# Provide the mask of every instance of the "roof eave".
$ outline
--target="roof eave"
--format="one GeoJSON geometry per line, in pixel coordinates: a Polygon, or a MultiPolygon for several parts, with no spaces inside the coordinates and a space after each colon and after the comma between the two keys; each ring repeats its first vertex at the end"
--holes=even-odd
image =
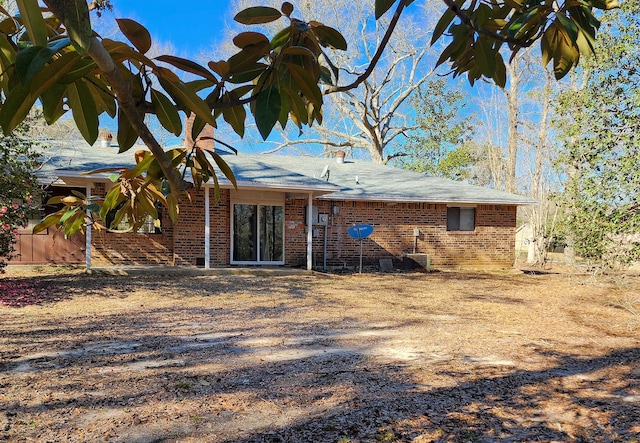
{"type": "MultiPolygon", "coordinates": [[[[236,182],[238,189],[244,189],[267,190],[289,192],[295,191],[308,193],[311,192],[317,196],[339,191],[340,187],[330,184],[314,185],[316,184],[279,184],[245,180],[236,182]]],[[[102,173],[86,175],[87,172],[62,170],[56,170],[56,175],[59,177],[55,184],[63,184],[69,186],[80,186],[95,182],[106,182],[110,181],[109,174],[102,173]]],[[[220,179],[220,189],[235,189],[232,183],[224,179],[220,179]]],[[[213,180],[207,184],[213,185],[213,180]]]]}
{"type": "Polygon", "coordinates": [[[512,200],[490,199],[467,199],[463,200],[449,199],[443,199],[425,198],[419,197],[409,198],[381,195],[351,195],[343,194],[338,192],[323,196],[322,199],[333,200],[369,201],[378,201],[392,203],[430,203],[463,204],[475,204],[498,205],[523,206],[537,205],[538,201],[532,199],[512,200]]]}

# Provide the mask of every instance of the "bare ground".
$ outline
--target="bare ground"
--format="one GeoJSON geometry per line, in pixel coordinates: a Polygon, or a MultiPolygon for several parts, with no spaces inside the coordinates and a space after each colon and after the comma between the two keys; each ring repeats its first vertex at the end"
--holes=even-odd
{"type": "Polygon", "coordinates": [[[10,283],[36,286],[41,304],[18,307],[0,306],[0,440],[51,442],[97,441],[120,442],[429,442],[540,441],[637,442],[640,431],[640,318],[632,313],[640,301],[639,277],[608,279],[566,274],[440,272],[429,274],[302,275],[283,277],[230,276],[170,277],[139,277],[68,274],[22,275],[10,283]]]}

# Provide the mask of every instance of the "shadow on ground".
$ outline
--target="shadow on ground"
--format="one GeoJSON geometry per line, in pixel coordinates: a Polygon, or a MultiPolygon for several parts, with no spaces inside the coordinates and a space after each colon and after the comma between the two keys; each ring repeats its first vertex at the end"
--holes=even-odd
{"type": "MultiPolygon", "coordinates": [[[[294,303],[313,299],[313,285],[308,281],[276,280],[253,288],[249,279],[248,288],[257,300],[254,305],[226,307],[213,302],[214,296],[237,290],[237,282],[216,280],[206,287],[196,278],[169,281],[112,277],[93,279],[90,285],[82,276],[59,279],[58,291],[108,297],[100,290],[107,284],[126,294],[133,283],[153,291],[176,284],[185,298],[205,294],[212,297],[212,307],[189,308],[177,306],[98,316],[90,315],[62,322],[53,319],[34,326],[27,317],[13,320],[12,329],[2,331],[3,346],[0,359],[0,438],[81,441],[100,439],[107,441],[154,442],[188,439],[223,442],[383,442],[436,441],[450,442],[529,441],[633,441],[640,432],[640,346],[602,352],[587,348],[579,355],[554,349],[536,350],[531,357],[536,363],[516,365],[493,361],[475,362],[461,355],[422,355],[418,358],[396,359],[382,358],[380,349],[397,345],[395,332],[409,325],[396,318],[385,324],[372,324],[365,319],[344,318],[309,320],[297,320],[294,303]],[[270,300],[270,291],[281,294],[278,300],[270,300]]],[[[490,291],[474,288],[466,297],[472,300],[484,300],[490,291]]],[[[518,302],[504,294],[496,299],[508,305],[518,302]]]]}

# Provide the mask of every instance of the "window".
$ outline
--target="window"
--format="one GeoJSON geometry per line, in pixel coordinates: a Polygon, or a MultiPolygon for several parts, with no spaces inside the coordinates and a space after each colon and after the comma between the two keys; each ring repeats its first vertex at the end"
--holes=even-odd
{"type": "Polygon", "coordinates": [[[232,262],[280,263],[284,262],[284,206],[275,205],[233,204],[233,245],[232,262]]]}
{"type": "MultiPolygon", "coordinates": [[[[158,234],[162,233],[161,220],[162,216],[161,207],[157,206],[156,208],[158,212],[158,219],[154,219],[149,215],[147,215],[143,224],[135,233],[142,234],[158,234]]],[[[106,218],[105,223],[108,228],[120,231],[127,231],[131,226],[126,215],[124,217],[117,227],[110,227],[115,217],[116,212],[122,205],[115,209],[108,212],[106,218]]]]}
{"type": "Polygon", "coordinates": [[[447,231],[475,231],[475,207],[447,207],[447,231]]]}

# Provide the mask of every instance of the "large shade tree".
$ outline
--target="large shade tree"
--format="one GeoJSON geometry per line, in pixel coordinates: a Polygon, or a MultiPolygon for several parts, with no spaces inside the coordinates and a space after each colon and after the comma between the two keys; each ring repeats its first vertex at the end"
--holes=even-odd
{"type": "Polygon", "coordinates": [[[640,258],[640,200],[638,192],[640,188],[640,146],[637,135],[640,128],[640,73],[638,69],[640,62],[640,36],[637,31],[640,26],[640,0],[629,0],[603,24],[607,31],[598,42],[596,55],[576,76],[575,87],[566,91],[560,96],[558,111],[564,118],[559,123],[564,149],[557,165],[566,178],[565,189],[559,199],[566,209],[566,235],[572,241],[577,253],[592,263],[608,266],[620,266],[640,258]]]}
{"type": "MultiPolygon", "coordinates": [[[[322,146],[326,155],[338,150],[346,151],[348,155],[368,157],[375,163],[386,163],[398,154],[390,149],[398,144],[416,125],[408,115],[411,111],[408,99],[430,78],[435,77],[436,48],[429,45],[432,31],[441,0],[425,0],[418,7],[414,7],[410,14],[405,14],[388,42],[388,46],[370,75],[363,81],[360,87],[340,94],[331,94],[323,108],[323,125],[315,125],[302,133],[291,131],[282,131],[282,140],[277,140],[277,149],[316,146],[322,146]]],[[[358,77],[369,63],[377,46],[383,38],[388,26],[390,17],[384,16],[375,21],[370,19],[371,12],[375,7],[375,0],[344,3],[328,0],[300,2],[300,14],[335,25],[349,43],[347,50],[336,54],[332,61],[341,82],[348,82],[358,77]]],[[[251,0],[237,0],[238,7],[242,8],[252,4],[251,0]]],[[[270,4],[277,5],[279,0],[271,0],[270,4]]]]}
{"type": "Polygon", "coordinates": [[[457,180],[473,181],[475,173],[475,166],[478,161],[477,152],[470,143],[474,132],[474,116],[464,112],[465,103],[463,94],[459,91],[448,90],[446,79],[438,78],[427,82],[411,100],[416,112],[416,129],[411,132],[407,142],[398,148],[398,154],[394,161],[404,168],[431,175],[457,180]]]}
{"type": "Polygon", "coordinates": [[[0,272],[2,272],[8,260],[15,256],[15,246],[20,230],[27,227],[28,221],[41,198],[41,190],[36,178],[35,172],[39,165],[34,143],[28,135],[29,129],[27,124],[21,124],[12,134],[5,136],[0,135],[0,272]]]}
{"type": "MultiPolygon", "coordinates": [[[[231,171],[217,154],[197,145],[165,152],[145,123],[144,116],[152,112],[167,130],[175,134],[182,132],[180,113],[195,114],[195,134],[207,123],[215,126],[220,115],[242,136],[250,112],[263,138],[267,138],[276,124],[285,125],[289,119],[299,126],[322,122],[323,95],[351,91],[369,78],[383,54],[403,12],[414,0],[376,0],[374,14],[377,20],[389,13],[388,26],[366,67],[348,84],[339,83],[335,65],[331,63],[330,48],[344,50],[348,43],[337,30],[318,22],[297,20],[293,6],[286,1],[279,7],[250,7],[235,15],[236,21],[250,25],[285,20],[283,28],[271,38],[261,33],[248,31],[238,34],[233,40],[239,52],[226,60],[209,62],[206,67],[192,61],[169,55],[147,57],[152,41],[147,29],[132,20],[118,19],[118,25],[128,41],[101,38],[91,27],[90,10],[108,7],[108,0],[44,0],[48,10],[41,9],[37,0],[17,0],[20,16],[13,16],[3,9],[4,18],[0,27],[1,92],[0,125],[7,135],[23,121],[38,100],[48,122],[54,122],[70,109],[77,126],[87,142],[93,143],[98,135],[98,117],[104,112],[118,119],[118,141],[122,151],[128,150],[139,136],[150,151],[136,153],[137,167],[118,170],[117,182],[103,201],[90,201],[88,195],[60,199],[66,205],[62,212],[50,216],[44,225],[64,222],[66,234],[84,228],[85,222],[96,222],[92,214],[103,214],[125,202],[113,223],[126,215],[136,225],[142,223],[146,214],[156,215],[156,203],[167,206],[173,219],[178,218],[178,199],[184,191],[216,177],[219,171],[233,179],[231,171]],[[175,71],[193,74],[194,80],[184,83],[175,71]],[[189,168],[194,183],[185,180],[179,168],[189,168]],[[160,192],[165,181],[170,193],[160,192]],[[319,87],[321,80],[329,85],[319,87]]],[[[487,1],[444,0],[446,7],[433,32],[433,42],[443,37],[447,43],[437,63],[448,63],[454,75],[466,74],[472,84],[480,78],[487,78],[500,85],[505,85],[505,69],[501,48],[508,47],[512,53],[540,41],[544,63],[552,61],[556,77],[560,78],[579,62],[580,54],[591,53],[598,25],[593,10],[616,7],[615,0],[564,1],[541,4],[535,0],[498,3],[487,1]]]]}

